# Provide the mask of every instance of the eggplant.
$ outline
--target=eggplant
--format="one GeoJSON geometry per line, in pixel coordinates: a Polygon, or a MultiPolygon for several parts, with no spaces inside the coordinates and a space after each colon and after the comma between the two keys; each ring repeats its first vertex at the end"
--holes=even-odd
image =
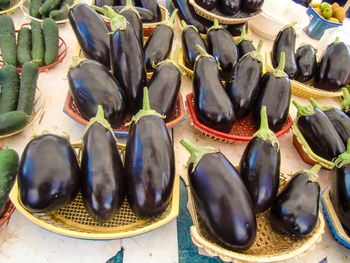
{"type": "Polygon", "coordinates": [[[222,70],[220,74],[222,78],[226,79],[230,75],[234,65],[236,64],[238,57],[237,49],[229,32],[222,28],[219,24],[217,19],[215,19],[214,24],[208,31],[207,36],[208,50],[211,55],[218,61],[222,70]]]}
{"type": "Polygon", "coordinates": [[[263,6],[264,0],[243,0],[241,5],[243,10],[249,13],[255,13],[261,10],[262,6],[263,6]]]}
{"type": "Polygon", "coordinates": [[[111,7],[106,6],[98,10],[111,19],[111,25],[113,33],[111,36],[111,55],[112,71],[126,95],[127,101],[127,111],[132,114],[136,112],[141,108],[142,102],[142,91],[144,86],[146,86],[147,76],[145,67],[143,63],[143,52],[141,47],[132,27],[125,17],[122,16],[115,13],[111,7]]]}
{"type": "Polygon", "coordinates": [[[345,43],[339,41],[338,37],[334,42],[328,46],[323,55],[321,61],[318,66],[315,78],[315,87],[319,89],[330,91],[337,91],[350,82],[350,47],[345,43]]]}
{"type": "Polygon", "coordinates": [[[275,132],[280,130],[283,126],[287,120],[288,116],[291,97],[291,83],[289,79],[287,74],[283,71],[285,63],[285,55],[282,51],[280,58],[280,62],[277,68],[270,72],[265,73],[260,82],[259,88],[259,92],[256,104],[253,110],[253,117],[257,125],[260,121],[260,113],[263,105],[267,106],[267,112],[269,127],[275,132]]]}
{"type": "Polygon", "coordinates": [[[244,55],[253,51],[255,51],[255,48],[253,44],[253,41],[247,33],[246,29],[246,25],[244,25],[240,36],[236,42],[237,49],[238,53],[238,58],[240,58],[244,56],[244,55]]]}
{"type": "Polygon", "coordinates": [[[158,22],[162,21],[162,16],[161,12],[160,7],[158,4],[157,0],[135,0],[135,5],[139,7],[141,7],[150,10],[155,18],[156,21],[158,22]]]}
{"type": "Polygon", "coordinates": [[[173,43],[174,33],[173,28],[177,10],[176,8],[167,22],[157,25],[157,26],[152,34],[148,39],[144,47],[144,62],[146,66],[147,71],[154,72],[154,66],[165,59],[169,58],[171,51],[173,43]]]}
{"type": "MultiPolygon", "coordinates": [[[[240,10],[241,0],[218,0],[219,2],[219,10],[225,14],[232,15],[234,15],[240,10]]],[[[245,0],[243,0],[244,3],[245,0]]]]}
{"type": "Polygon", "coordinates": [[[240,175],[250,195],[254,210],[255,213],[262,213],[269,209],[277,195],[279,187],[280,165],[281,161],[280,146],[275,134],[269,129],[267,120],[266,107],[263,105],[261,113],[261,123],[260,128],[253,136],[246,147],[242,156],[239,167],[240,175]]]}
{"type": "Polygon", "coordinates": [[[113,6],[115,1],[113,0],[96,0],[94,1],[94,5],[95,5],[99,7],[102,7],[106,5],[109,6],[113,6]]]}
{"type": "Polygon", "coordinates": [[[338,156],[338,157],[334,162],[334,167],[332,173],[330,187],[330,195],[332,203],[341,224],[350,232],[350,140],[348,140],[347,145],[347,151],[338,156]]]}
{"type": "Polygon", "coordinates": [[[342,103],[341,107],[343,112],[349,117],[350,117],[350,96],[348,88],[350,88],[350,86],[346,86],[346,87],[342,89],[343,93],[342,99],[342,103]]]}
{"type": "Polygon", "coordinates": [[[197,4],[201,7],[209,11],[213,10],[217,5],[218,4],[218,0],[195,0],[196,4],[197,4]]]}
{"type": "Polygon", "coordinates": [[[206,45],[199,33],[197,29],[197,28],[192,25],[187,25],[185,21],[183,19],[181,22],[184,29],[183,29],[181,37],[182,43],[183,55],[184,63],[188,68],[193,69],[195,62],[196,59],[200,54],[196,48],[197,43],[202,49],[206,50],[206,45]]]}
{"type": "Polygon", "coordinates": [[[310,80],[315,76],[317,68],[317,60],[316,55],[317,51],[315,48],[308,44],[307,44],[298,48],[296,52],[296,58],[298,69],[298,74],[296,79],[301,82],[304,83],[310,80]]]}
{"type": "Polygon", "coordinates": [[[285,66],[284,70],[288,75],[290,79],[296,79],[298,72],[298,68],[296,58],[295,48],[296,40],[296,33],[294,27],[295,23],[287,26],[282,29],[278,34],[274,42],[273,46],[272,57],[272,61],[273,67],[277,67],[280,60],[281,51],[285,53],[285,66]]]}
{"type": "Polygon", "coordinates": [[[26,210],[35,213],[48,213],[59,209],[71,203],[77,196],[81,187],[81,173],[76,154],[68,140],[59,136],[51,134],[46,134],[35,138],[30,141],[25,148],[20,162],[18,178],[19,194],[20,201],[26,210]]]}
{"type": "Polygon", "coordinates": [[[293,103],[297,109],[298,113],[296,121],[298,128],[312,150],[315,154],[326,159],[330,161],[334,158],[338,156],[345,151],[345,147],[343,142],[333,125],[324,112],[319,109],[313,109],[312,106],[303,106],[293,100],[293,103]]]}
{"type": "Polygon", "coordinates": [[[104,20],[88,5],[84,3],[76,5],[69,10],[69,20],[84,56],[90,59],[93,59],[98,61],[108,68],[111,68],[110,61],[110,38],[108,34],[110,30],[104,20]]]}
{"type": "Polygon", "coordinates": [[[257,227],[256,220],[249,194],[235,167],[229,161],[220,151],[212,147],[197,147],[184,138],[181,143],[191,155],[187,163],[188,180],[192,198],[201,223],[208,230],[209,234],[226,247],[238,251],[243,251],[248,249],[254,242],[256,235],[257,227]]]}
{"type": "Polygon", "coordinates": [[[242,34],[244,26],[248,31],[248,23],[246,22],[244,23],[237,24],[225,25],[227,26],[222,25],[232,36],[233,37],[238,37],[242,34]]]}
{"type": "Polygon", "coordinates": [[[219,78],[218,66],[214,57],[208,55],[198,44],[196,47],[201,54],[197,59],[194,67],[193,86],[194,107],[196,114],[201,122],[209,127],[222,132],[229,132],[231,129],[235,121],[235,116],[232,104],[219,78]]]}
{"type": "Polygon", "coordinates": [[[341,110],[331,106],[319,106],[316,101],[312,98],[310,100],[311,105],[315,108],[317,108],[321,110],[325,114],[332,124],[345,145],[347,144],[348,140],[350,137],[350,118],[343,112],[341,110]]]}
{"type": "MultiPolygon", "coordinates": [[[[140,7],[134,6],[134,8],[138,13],[143,24],[144,23],[150,23],[157,22],[155,17],[151,11],[147,9],[140,7]]],[[[121,6],[119,5],[117,6],[112,6],[112,9],[117,12],[120,12],[123,8],[124,10],[125,6],[121,6]]]]}
{"type": "Polygon", "coordinates": [[[132,209],[137,216],[143,218],[148,218],[160,215],[166,210],[170,203],[171,199],[175,176],[175,155],[170,136],[167,129],[164,121],[161,115],[150,108],[147,86],[144,89],[143,108],[133,117],[126,146],[125,157],[125,169],[127,177],[128,187],[128,197],[129,203],[132,209]]]}
{"type": "Polygon", "coordinates": [[[270,219],[271,225],[274,231],[289,235],[296,238],[308,236],[313,231],[316,226],[318,221],[319,207],[320,189],[318,173],[321,167],[319,163],[309,170],[302,170],[294,174],[281,193],[276,198],[272,204],[271,208],[270,219]]]}
{"type": "Polygon", "coordinates": [[[111,219],[121,207],[126,195],[126,177],[123,165],[117,146],[117,142],[114,136],[112,128],[108,122],[104,117],[102,105],[99,105],[96,117],[92,118],[84,132],[83,139],[83,145],[81,166],[82,178],[82,196],[84,205],[90,216],[99,222],[105,222],[111,219]]]}
{"type": "Polygon", "coordinates": [[[235,65],[232,71],[231,75],[226,83],[226,91],[230,98],[233,105],[236,118],[240,119],[247,116],[250,113],[254,106],[259,92],[259,84],[261,79],[262,71],[262,58],[259,53],[262,47],[262,43],[260,40],[259,45],[257,50],[247,54],[242,57],[235,65]]]}
{"type": "Polygon", "coordinates": [[[126,113],[126,101],[124,93],[119,83],[105,66],[94,60],[86,60],[84,61],[77,59],[74,65],[71,66],[68,72],[68,80],[71,93],[80,113],[84,119],[89,119],[96,115],[98,105],[103,105],[105,116],[115,129],[124,121],[126,113]]]}

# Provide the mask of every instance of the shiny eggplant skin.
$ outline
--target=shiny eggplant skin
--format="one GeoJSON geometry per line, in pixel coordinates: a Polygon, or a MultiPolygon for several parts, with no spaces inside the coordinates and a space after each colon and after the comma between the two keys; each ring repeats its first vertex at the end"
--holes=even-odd
{"type": "Polygon", "coordinates": [[[251,13],[254,13],[260,10],[261,10],[262,6],[264,2],[264,0],[243,0],[241,5],[244,11],[251,13]]]}
{"type": "Polygon", "coordinates": [[[181,73],[179,69],[171,62],[162,62],[157,68],[153,74],[151,79],[148,84],[149,90],[149,97],[151,108],[157,112],[161,114],[166,116],[166,121],[170,119],[175,109],[180,89],[181,83],[181,73]]]}
{"type": "Polygon", "coordinates": [[[82,3],[83,4],[78,4],[71,8],[68,15],[70,23],[76,36],[83,53],[87,58],[96,60],[98,61],[108,68],[110,68],[110,38],[108,34],[110,31],[104,20],[98,15],[96,11],[92,9],[89,5],[82,3]]]}
{"type": "Polygon", "coordinates": [[[135,0],[135,5],[139,7],[141,7],[147,9],[151,11],[156,21],[158,22],[162,20],[162,16],[160,8],[158,4],[157,0],[135,0]]]}
{"type": "Polygon", "coordinates": [[[304,83],[310,80],[315,76],[317,68],[316,49],[310,45],[306,45],[299,47],[296,52],[296,58],[298,69],[298,75],[296,79],[301,82],[304,83]]]}
{"type": "Polygon", "coordinates": [[[322,57],[321,61],[318,66],[315,78],[315,87],[319,89],[331,91],[337,91],[350,82],[350,47],[343,42],[338,42],[337,40],[328,46],[325,52],[322,57]]]}
{"type": "Polygon", "coordinates": [[[19,197],[22,204],[28,211],[36,213],[47,213],[61,208],[73,201],[76,197],[81,187],[81,173],[76,154],[68,140],[56,135],[46,134],[35,138],[28,143],[23,152],[20,164],[18,177],[19,191],[19,197]]]}
{"type": "Polygon", "coordinates": [[[113,0],[95,0],[95,5],[99,7],[102,7],[106,5],[109,6],[113,6],[115,1],[113,0]]]}
{"type": "Polygon", "coordinates": [[[246,40],[244,40],[237,44],[238,58],[240,58],[244,56],[244,55],[249,53],[256,50],[255,49],[255,48],[252,42],[253,41],[246,40]]]}
{"type": "Polygon", "coordinates": [[[310,181],[308,172],[302,171],[298,171],[290,180],[284,189],[276,198],[271,206],[270,221],[273,229],[278,232],[290,235],[293,237],[303,237],[309,235],[317,225],[319,209],[320,187],[319,183],[314,181],[310,181]]]}
{"type": "Polygon", "coordinates": [[[131,9],[122,9],[122,11],[120,11],[120,15],[124,16],[126,19],[130,24],[138,40],[142,51],[143,51],[144,35],[143,29],[142,22],[139,16],[134,10],[130,8],[131,9]]]}
{"type": "Polygon", "coordinates": [[[126,101],[124,93],[119,83],[105,66],[98,62],[93,60],[85,60],[76,67],[70,68],[68,72],[68,80],[73,99],[78,107],[79,111],[83,118],[88,120],[96,115],[98,105],[103,105],[105,116],[114,128],[118,127],[123,121],[126,114],[126,101]]]}
{"type": "Polygon", "coordinates": [[[226,26],[223,25],[226,30],[234,37],[237,37],[241,35],[244,27],[248,28],[248,24],[246,21],[245,23],[237,24],[226,25],[226,26]]]}
{"type": "Polygon", "coordinates": [[[218,0],[219,2],[220,11],[221,11],[225,14],[234,15],[239,11],[241,3],[241,0],[218,0]]]}
{"type": "MultiPolygon", "coordinates": [[[[142,23],[151,23],[156,22],[156,20],[153,14],[150,10],[140,7],[133,7],[136,9],[140,16],[142,23]]],[[[117,12],[121,11],[126,6],[112,6],[113,10],[117,12]]]]}
{"type": "Polygon", "coordinates": [[[195,0],[196,3],[203,8],[209,11],[210,11],[216,7],[218,2],[218,0],[195,0]]]}

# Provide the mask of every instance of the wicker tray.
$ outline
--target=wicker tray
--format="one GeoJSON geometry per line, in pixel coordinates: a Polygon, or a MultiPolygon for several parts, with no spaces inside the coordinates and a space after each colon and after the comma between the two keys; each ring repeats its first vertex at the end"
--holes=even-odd
{"type": "MultiPolygon", "coordinates": [[[[53,64],[46,65],[39,67],[39,72],[46,72],[57,65],[61,63],[66,56],[67,54],[67,45],[63,39],[64,38],[59,37],[59,49],[58,56],[55,62],[51,63],[53,64]]],[[[0,52],[0,66],[1,68],[4,64],[1,54],[0,52]]],[[[26,27],[30,27],[30,24],[28,23],[24,24],[22,24],[21,28],[26,27]]],[[[18,66],[17,69],[21,74],[22,71],[22,67],[18,66]]],[[[17,34],[19,30],[16,30],[17,34]]]]}
{"type": "Polygon", "coordinates": [[[330,197],[330,193],[329,188],[327,188],[322,195],[321,201],[324,212],[329,226],[336,241],[337,241],[342,245],[347,248],[350,249],[350,237],[346,232],[341,223],[335,211],[330,197]]]}
{"type": "MultiPolygon", "coordinates": [[[[295,80],[291,80],[291,82],[292,94],[300,97],[308,99],[311,97],[315,98],[315,99],[319,98],[338,97],[342,96],[342,92],[341,90],[336,92],[321,90],[313,87],[313,80],[312,80],[307,83],[302,83],[295,80]]],[[[271,55],[270,53],[266,53],[265,58],[265,63],[266,67],[269,71],[273,69],[271,61],[271,55]]]]}
{"type": "MultiPolygon", "coordinates": [[[[61,209],[52,213],[44,214],[37,214],[31,213],[24,209],[19,200],[18,191],[18,186],[17,181],[10,195],[11,201],[19,211],[28,219],[34,223],[52,232],[66,236],[85,239],[101,239],[105,240],[110,239],[124,238],[142,234],[156,229],[168,223],[177,217],[179,212],[179,176],[175,176],[175,179],[172,199],[170,205],[164,213],[158,217],[151,219],[141,219],[135,216],[126,199],[115,217],[106,223],[100,224],[91,218],[86,211],[80,194],[72,203],[61,209]]],[[[80,158],[81,153],[81,142],[72,144],[80,158]]],[[[124,159],[125,145],[118,143],[118,147],[124,159]]]]}
{"type": "Polygon", "coordinates": [[[4,214],[0,217],[0,227],[9,221],[9,220],[11,216],[15,210],[15,206],[13,205],[11,201],[8,201],[8,203],[6,205],[4,214]]]}
{"type": "Polygon", "coordinates": [[[34,104],[34,110],[33,115],[31,119],[27,124],[26,126],[21,129],[18,130],[8,134],[0,135],[0,140],[3,139],[16,135],[22,132],[29,127],[37,120],[41,118],[43,116],[45,103],[45,99],[39,88],[37,88],[35,101],[34,104]]]}
{"type": "Polygon", "coordinates": [[[16,0],[14,4],[12,4],[10,8],[5,10],[1,10],[0,13],[0,15],[5,14],[10,14],[14,13],[17,9],[19,7],[22,5],[22,0],[16,0]]]}
{"type": "MultiPolygon", "coordinates": [[[[198,120],[194,107],[193,94],[191,93],[186,96],[186,104],[191,121],[194,127],[208,137],[221,141],[230,143],[237,142],[249,142],[254,134],[258,130],[255,128],[251,115],[241,120],[235,122],[232,129],[231,129],[230,133],[224,133],[213,129],[203,124],[198,120]]],[[[283,135],[289,131],[292,125],[292,120],[289,114],[287,121],[284,125],[282,129],[276,133],[276,136],[279,137],[283,135]]]]}
{"type": "MultiPolygon", "coordinates": [[[[254,243],[252,247],[246,251],[242,253],[235,252],[224,248],[217,244],[215,240],[209,235],[201,223],[192,200],[191,192],[189,187],[187,187],[189,199],[188,203],[188,207],[194,225],[190,228],[192,241],[198,248],[204,250],[209,256],[216,256],[226,262],[275,262],[290,259],[305,253],[317,243],[321,241],[325,223],[321,211],[319,214],[319,219],[317,225],[310,236],[300,239],[293,239],[287,236],[274,232],[271,227],[268,216],[268,212],[257,215],[257,235],[254,243]]],[[[289,176],[281,174],[280,181],[280,189],[285,186],[289,176]]]]}

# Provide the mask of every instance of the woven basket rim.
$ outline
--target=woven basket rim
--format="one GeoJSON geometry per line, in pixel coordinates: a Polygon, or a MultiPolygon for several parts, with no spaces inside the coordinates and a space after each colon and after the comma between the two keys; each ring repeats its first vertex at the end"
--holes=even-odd
{"type": "Polygon", "coordinates": [[[9,221],[12,215],[16,209],[15,207],[10,200],[9,200],[6,205],[5,211],[3,215],[0,218],[0,227],[9,221]]]}

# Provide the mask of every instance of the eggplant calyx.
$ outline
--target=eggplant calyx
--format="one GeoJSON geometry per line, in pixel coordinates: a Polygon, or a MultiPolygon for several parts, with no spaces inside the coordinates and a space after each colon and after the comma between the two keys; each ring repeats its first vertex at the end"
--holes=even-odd
{"type": "Polygon", "coordinates": [[[111,28],[113,32],[119,31],[123,31],[126,29],[127,25],[127,21],[125,17],[116,13],[110,6],[106,6],[106,5],[102,7],[92,6],[94,9],[110,19],[111,28]]]}
{"type": "Polygon", "coordinates": [[[338,168],[342,167],[343,165],[348,164],[350,163],[350,137],[347,142],[347,150],[343,153],[338,156],[333,162],[334,165],[338,168]]]}
{"type": "Polygon", "coordinates": [[[285,56],[285,52],[281,52],[280,57],[280,59],[277,68],[275,68],[272,72],[272,73],[276,78],[280,78],[287,77],[288,79],[288,74],[285,72],[284,71],[286,59],[285,56]]]}
{"type": "Polygon", "coordinates": [[[81,63],[86,60],[78,56],[73,56],[72,61],[71,65],[70,63],[70,68],[75,68],[79,66],[80,64],[81,63]]]}
{"type": "Polygon", "coordinates": [[[260,54],[263,45],[263,41],[261,40],[260,40],[256,49],[256,50],[249,53],[248,54],[254,59],[255,59],[260,62],[262,61],[262,59],[261,52],[260,54]]]}
{"type": "Polygon", "coordinates": [[[213,26],[209,28],[207,33],[208,33],[212,30],[217,30],[222,29],[222,27],[219,23],[218,19],[214,19],[214,25],[213,26]]]}
{"type": "Polygon", "coordinates": [[[340,38],[341,37],[337,36],[334,41],[333,43],[337,43],[341,42],[340,38]]]}
{"type": "Polygon", "coordinates": [[[136,8],[133,6],[132,1],[133,0],[126,0],[126,5],[120,10],[120,14],[126,11],[130,10],[135,13],[138,17],[140,19],[141,19],[140,15],[136,8]]]}
{"type": "Polygon", "coordinates": [[[248,35],[250,34],[247,34],[247,29],[245,24],[242,29],[242,32],[240,36],[236,41],[236,45],[239,45],[241,42],[246,41],[253,42],[252,38],[248,35]]]}
{"type": "Polygon", "coordinates": [[[310,105],[304,106],[298,103],[297,101],[293,100],[292,102],[295,107],[296,107],[298,112],[297,113],[298,118],[300,116],[308,116],[314,114],[314,110],[312,106],[310,105]]]}
{"type": "Polygon", "coordinates": [[[178,11],[178,9],[175,9],[172,14],[167,21],[166,20],[163,24],[167,26],[172,29],[173,29],[176,16],[176,15],[178,11]]]}
{"type": "Polygon", "coordinates": [[[187,165],[193,164],[192,168],[192,172],[194,170],[199,162],[205,154],[211,153],[215,153],[219,152],[219,150],[213,147],[208,146],[204,147],[197,147],[188,140],[186,139],[182,139],[180,142],[183,147],[190,153],[190,157],[188,160],[187,165]]]}
{"type": "Polygon", "coordinates": [[[321,168],[321,165],[319,164],[314,165],[311,169],[307,170],[308,169],[300,171],[303,172],[307,174],[308,176],[308,181],[311,182],[319,182],[319,178],[318,174],[321,168]]]}
{"type": "Polygon", "coordinates": [[[96,123],[100,124],[101,125],[108,130],[114,135],[113,130],[110,124],[106,118],[105,117],[103,107],[100,105],[98,105],[98,107],[97,111],[96,116],[91,118],[89,122],[84,131],[84,134],[88,131],[90,127],[96,123]]]}
{"type": "Polygon", "coordinates": [[[196,44],[195,47],[199,53],[199,55],[197,56],[195,61],[197,62],[201,57],[204,57],[213,58],[217,64],[218,70],[221,71],[222,69],[219,61],[211,55],[206,52],[199,44],[196,44]]]}
{"type": "Polygon", "coordinates": [[[321,106],[317,103],[315,99],[311,97],[309,100],[313,108],[320,109],[321,111],[325,111],[334,109],[334,107],[330,106],[321,106]]]}
{"type": "Polygon", "coordinates": [[[341,106],[343,110],[347,112],[348,111],[350,110],[350,96],[349,92],[348,87],[350,88],[350,86],[347,85],[346,87],[342,88],[343,93],[342,97],[343,97],[342,101],[342,105],[341,106]]]}
{"type": "Polygon", "coordinates": [[[295,31],[294,27],[295,29],[295,27],[298,23],[296,21],[292,22],[292,23],[287,25],[281,29],[281,32],[289,28],[291,28],[294,32],[296,35],[295,31]]]}
{"type": "Polygon", "coordinates": [[[315,52],[317,52],[317,48],[316,48],[312,45],[308,43],[304,42],[306,43],[302,43],[299,47],[298,49],[305,48],[303,47],[308,47],[308,46],[315,50],[315,52]]]}
{"type": "Polygon", "coordinates": [[[190,25],[188,24],[183,20],[181,20],[181,24],[183,28],[183,30],[188,29],[186,28],[191,28],[195,30],[197,33],[198,31],[198,30],[194,25],[190,25]]]}
{"type": "Polygon", "coordinates": [[[152,67],[156,69],[157,68],[163,64],[165,64],[169,63],[173,65],[181,72],[183,72],[182,71],[178,65],[178,60],[180,52],[180,48],[178,44],[176,44],[175,49],[175,51],[172,51],[170,55],[170,58],[167,59],[156,63],[153,61],[152,62],[152,67]]]}
{"type": "Polygon", "coordinates": [[[266,106],[262,106],[261,112],[260,123],[260,127],[258,131],[253,135],[253,138],[256,137],[260,138],[265,141],[270,141],[273,146],[277,145],[279,148],[279,143],[275,134],[272,130],[270,130],[268,125],[267,112],[266,114],[267,109],[266,106]]]}

